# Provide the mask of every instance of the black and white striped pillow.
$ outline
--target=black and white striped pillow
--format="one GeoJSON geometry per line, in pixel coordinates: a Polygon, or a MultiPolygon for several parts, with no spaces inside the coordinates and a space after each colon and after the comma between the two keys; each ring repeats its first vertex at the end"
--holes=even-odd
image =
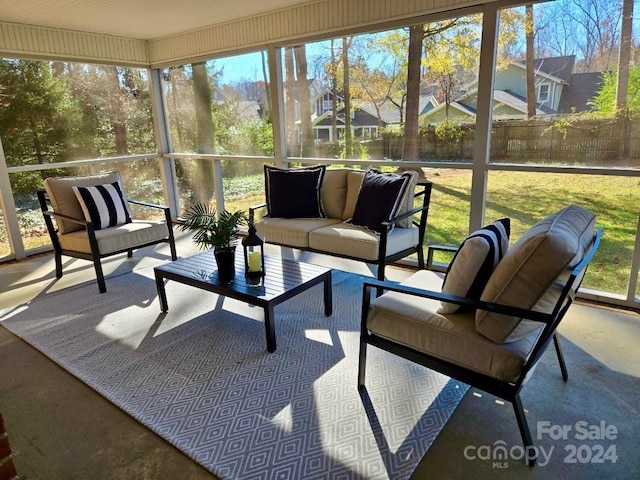
{"type": "MultiPolygon", "coordinates": [[[[441,292],[470,298],[479,299],[494,269],[505,254],[508,248],[510,231],[510,219],[503,218],[471,234],[462,242],[447,271],[441,292]]],[[[445,302],[441,302],[439,313],[454,313],[459,309],[459,305],[445,302]]]]}
{"type": "Polygon", "coordinates": [[[120,187],[117,181],[115,183],[93,186],[83,187],[72,187],[75,194],[80,204],[86,220],[92,222],[96,230],[107,228],[126,223],[131,223],[131,219],[120,187]]]}

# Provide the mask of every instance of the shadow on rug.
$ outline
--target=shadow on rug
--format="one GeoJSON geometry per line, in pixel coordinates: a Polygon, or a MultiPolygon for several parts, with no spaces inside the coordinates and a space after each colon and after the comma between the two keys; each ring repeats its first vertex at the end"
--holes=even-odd
{"type": "Polygon", "coordinates": [[[360,397],[356,386],[362,277],[334,270],[334,314],[324,317],[321,284],[274,308],[278,349],[270,355],[266,350],[262,309],[169,281],[166,287],[170,310],[161,314],[151,268],[109,279],[109,292],[99,295],[94,283],[43,296],[25,305],[3,312],[0,320],[3,325],[219,477],[227,479],[297,478],[408,479],[467,390],[466,385],[372,347],[368,359],[367,391],[360,397]]]}

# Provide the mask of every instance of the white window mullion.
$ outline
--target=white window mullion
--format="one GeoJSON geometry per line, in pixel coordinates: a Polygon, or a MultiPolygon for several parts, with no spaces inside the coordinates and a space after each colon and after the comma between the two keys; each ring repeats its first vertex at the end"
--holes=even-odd
{"type": "MultiPolygon", "coordinates": [[[[173,152],[170,135],[169,124],[165,101],[160,76],[162,72],[158,69],[149,70],[152,115],[156,140],[157,150],[160,154],[165,155],[173,152]]],[[[175,160],[171,157],[162,157],[160,160],[160,169],[162,180],[164,197],[165,201],[170,208],[172,218],[177,218],[179,211],[179,199],[175,169],[175,160]]]]}
{"type": "Polygon", "coordinates": [[[21,235],[18,218],[5,157],[1,139],[0,140],[0,207],[4,215],[4,220],[8,238],[10,243],[10,247],[16,259],[22,259],[26,257],[24,246],[21,235]]]}
{"type": "Polygon", "coordinates": [[[498,8],[494,5],[488,4],[483,7],[483,24],[480,55],[478,86],[478,99],[476,115],[476,124],[472,170],[469,232],[482,228],[484,221],[484,216],[486,200],[486,192],[488,171],[487,166],[490,156],[490,144],[495,65],[497,46],[498,22],[498,8]]]}

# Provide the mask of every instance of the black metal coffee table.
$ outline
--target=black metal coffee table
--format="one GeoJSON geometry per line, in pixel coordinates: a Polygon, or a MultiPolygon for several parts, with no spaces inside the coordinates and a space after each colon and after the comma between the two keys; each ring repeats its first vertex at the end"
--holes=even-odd
{"type": "Polygon", "coordinates": [[[332,315],[332,302],[331,269],[277,257],[265,256],[265,275],[257,286],[249,284],[244,274],[244,261],[241,255],[236,254],[236,276],[232,283],[223,284],[218,281],[216,264],[212,251],[206,252],[188,257],[154,268],[157,290],[162,312],[168,311],[164,279],[171,280],[242,301],[264,309],[267,349],[270,353],[276,350],[274,315],[274,307],[317,284],[324,282],[324,312],[326,316],[332,315]]]}

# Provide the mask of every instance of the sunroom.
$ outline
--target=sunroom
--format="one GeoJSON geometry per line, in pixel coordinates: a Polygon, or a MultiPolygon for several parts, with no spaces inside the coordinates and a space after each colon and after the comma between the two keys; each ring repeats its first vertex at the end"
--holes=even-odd
{"type": "MultiPolygon", "coordinates": [[[[640,339],[640,178],[638,28],[631,1],[559,0],[526,5],[517,1],[270,0],[265,2],[157,1],[138,2],[10,0],[0,10],[0,236],[1,308],[15,308],[56,287],[50,244],[35,194],[48,176],[79,175],[119,170],[129,197],[169,206],[176,222],[193,203],[211,201],[218,211],[244,210],[265,200],[264,165],[286,168],[311,165],[417,172],[434,184],[424,245],[458,245],[469,233],[504,216],[511,219],[511,239],[516,239],[538,220],[571,203],[593,210],[606,236],[560,333],[565,337],[570,382],[553,384],[559,375],[551,357],[545,360],[528,388],[541,444],[556,450],[542,474],[631,478],[640,466],[632,451],[639,421],[630,393],[640,377],[634,339],[640,339]],[[595,441],[576,438],[576,423],[616,428],[617,438],[597,438],[609,456],[597,463],[595,441]],[[554,427],[571,426],[567,437],[553,438],[554,427]]],[[[55,411],[52,428],[25,426],[25,439],[16,439],[26,415],[45,421],[34,412],[48,401],[30,399],[23,414],[18,399],[27,394],[60,395],[42,376],[25,372],[3,381],[2,410],[19,473],[32,476],[115,478],[126,475],[155,478],[167,471],[190,478],[235,478],[233,471],[191,448],[185,456],[87,388],[63,370],[49,373],[73,393],[73,400],[58,399],[68,412],[55,411]],[[54,439],[58,428],[71,438],[72,428],[54,424],[64,421],[90,436],[90,411],[77,405],[84,396],[126,436],[140,435],[155,454],[138,451],[130,437],[122,448],[112,439],[64,439],[86,458],[88,445],[108,452],[80,463],[83,474],[70,474],[70,452],[62,454],[51,439],[29,449],[37,435],[54,439]],[[50,471],[43,457],[62,455],[50,471]],[[77,407],[85,418],[71,420],[68,413],[77,407]],[[32,457],[39,447],[47,449],[41,460],[32,457]]],[[[409,434],[391,433],[377,450],[384,473],[353,467],[325,445],[327,472],[347,472],[347,478],[422,478],[529,474],[513,455],[501,463],[482,457],[482,446],[519,443],[511,411],[486,394],[469,390],[436,439],[430,440],[408,472],[391,469],[403,456],[425,415],[409,424],[409,434]]],[[[53,364],[3,329],[3,361],[17,369],[21,360],[49,372],[53,364]]],[[[142,259],[115,258],[105,266],[108,276],[150,267],[169,260],[163,248],[149,248],[142,259]]],[[[375,277],[365,265],[276,247],[276,254],[375,277]]],[[[69,288],[91,277],[91,263],[73,260],[66,267],[72,274],[61,285],[69,288]]],[[[270,418],[285,432],[294,429],[291,403],[270,418]]],[[[388,276],[395,281],[418,265],[415,257],[407,257],[388,276]]],[[[393,408],[397,392],[384,399],[372,398],[373,408],[393,408]]],[[[178,255],[194,253],[189,237],[179,235],[178,255]]],[[[394,428],[387,412],[381,412],[379,429],[394,428]]],[[[444,270],[452,256],[442,252],[435,264],[444,270]]],[[[420,395],[420,389],[412,386],[405,395],[420,395]]]]}

